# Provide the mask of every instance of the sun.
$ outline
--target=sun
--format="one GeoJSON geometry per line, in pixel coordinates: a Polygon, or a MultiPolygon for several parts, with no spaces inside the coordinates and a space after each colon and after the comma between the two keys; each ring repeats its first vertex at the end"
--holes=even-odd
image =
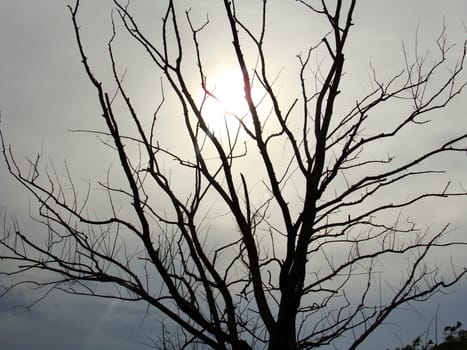
{"type": "Polygon", "coordinates": [[[202,107],[202,114],[206,123],[211,131],[222,135],[235,133],[242,129],[239,119],[248,124],[248,105],[245,97],[244,86],[241,74],[233,71],[225,71],[220,73],[216,74],[214,78],[207,82],[207,88],[210,94],[206,98],[202,107]]]}

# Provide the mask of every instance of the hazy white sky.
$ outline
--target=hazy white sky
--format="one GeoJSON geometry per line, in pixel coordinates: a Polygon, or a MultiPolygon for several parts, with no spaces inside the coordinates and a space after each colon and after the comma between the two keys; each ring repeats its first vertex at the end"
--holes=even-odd
{"type": "MultiPolygon", "coordinates": [[[[1,126],[7,142],[12,144],[19,160],[43,149],[46,156],[59,163],[66,158],[77,178],[93,177],[102,162],[110,164],[109,151],[96,149],[99,144],[90,136],[69,133],[67,129],[101,129],[98,108],[93,89],[86,80],[77,52],[66,0],[0,0],[0,108],[2,115],[1,126]]],[[[28,312],[16,306],[27,304],[31,297],[21,289],[0,299],[0,342],[5,349],[14,350],[33,348],[39,350],[55,348],[78,349],[145,349],[146,336],[156,334],[159,326],[151,313],[145,319],[144,306],[105,302],[88,298],[70,297],[55,293],[28,312]]],[[[370,60],[383,76],[397,72],[403,64],[401,41],[412,45],[418,25],[421,45],[430,48],[445,20],[451,41],[461,43],[467,34],[461,23],[467,20],[467,2],[463,0],[362,0],[357,6],[347,59],[352,80],[350,96],[360,96],[368,86],[368,68],[370,60]]],[[[295,55],[315,42],[319,32],[311,29],[321,26],[319,22],[305,22],[301,8],[293,0],[271,0],[272,9],[268,37],[268,53],[271,58],[271,71],[283,69],[284,96],[288,97],[287,78],[297,71],[295,55]]],[[[395,314],[391,320],[395,324],[382,327],[362,349],[374,349],[376,343],[381,350],[398,344],[397,333],[406,343],[426,329],[440,302],[439,322],[441,326],[460,320],[467,324],[467,284],[465,280],[447,296],[440,296],[425,305],[416,305],[417,311],[405,309],[395,314]]],[[[81,22],[84,40],[92,65],[104,75],[108,73],[104,56],[110,32],[110,0],[82,0],[81,22]]],[[[2,160],[0,164],[0,208],[6,207],[7,215],[17,215],[20,221],[27,219],[30,196],[9,177],[2,160]]],[[[141,87],[142,110],[150,111],[158,101],[159,95],[148,90],[150,82],[159,79],[154,72],[130,70],[137,64],[136,50],[126,48],[119,53],[129,62],[129,85],[141,87]]],[[[226,38],[222,29],[207,32],[202,39],[208,65],[215,72],[229,65],[230,38],[226,38]]],[[[429,224],[440,220],[453,222],[459,232],[467,235],[466,203],[463,199],[456,208],[446,212],[441,208],[426,208],[417,214],[429,224]]],[[[187,1],[176,1],[180,10],[193,7],[193,17],[202,20],[208,11],[214,29],[223,19],[218,0],[187,1]]],[[[162,16],[165,0],[132,0],[143,24],[149,26],[157,24],[162,16]]],[[[439,132],[451,127],[467,130],[466,93],[444,112],[454,117],[449,125],[440,124],[439,132]]],[[[258,14],[255,0],[240,0],[237,5],[245,17],[253,23],[258,14]]],[[[457,181],[466,180],[467,164],[457,162],[449,164],[457,181]]]]}

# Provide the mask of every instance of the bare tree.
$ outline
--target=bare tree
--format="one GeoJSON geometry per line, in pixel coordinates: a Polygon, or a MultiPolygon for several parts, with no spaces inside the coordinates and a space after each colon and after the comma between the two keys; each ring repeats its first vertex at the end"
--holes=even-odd
{"type": "Polygon", "coordinates": [[[1,240],[1,259],[14,267],[8,274],[22,276],[29,271],[42,270],[54,273],[45,280],[21,279],[6,290],[25,283],[70,293],[145,302],[165,316],[160,348],[206,347],[216,349],[310,349],[329,344],[349,334],[349,349],[355,349],[403,303],[427,299],[436,292],[459,281],[467,270],[454,268],[450,277],[438,271],[438,265],[429,265],[431,253],[465,243],[445,239],[449,225],[432,232],[404,218],[404,209],[439,197],[466,196],[466,190],[443,183],[418,192],[401,194],[403,186],[432,177],[433,184],[441,170],[434,168],[432,160],[450,153],[465,156],[467,135],[464,131],[448,136],[438,144],[401,155],[395,146],[402,134],[431,126],[427,114],[442,109],[461,93],[466,84],[462,77],[466,52],[465,41],[454,62],[444,27],[436,43],[438,51],[434,57],[404,49],[405,65],[398,74],[382,82],[371,65],[371,90],[355,102],[345,105],[343,86],[346,46],[351,30],[356,1],[296,1],[311,16],[327,20],[328,33],[296,58],[299,66],[296,82],[299,93],[294,100],[281,99],[276,74],[270,72],[265,48],[269,1],[263,0],[257,31],[243,22],[235,1],[223,0],[235,60],[247,108],[245,112],[226,111],[217,116],[225,123],[214,128],[208,119],[207,105],[218,98],[206,72],[201,35],[210,28],[209,18],[202,23],[189,12],[179,12],[173,0],[168,0],[159,39],[145,33],[127,6],[116,0],[108,51],[113,81],[103,83],[89,62],[78,22],[79,0],[70,9],[79,55],[90,83],[94,85],[106,130],[89,130],[113,150],[120,168],[109,170],[107,180],[97,182],[107,195],[106,208],[90,208],[95,182],[90,182],[85,192],[73,179],[66,166],[66,178],[43,166],[39,153],[26,170],[15,161],[12,150],[1,133],[4,160],[11,173],[39,202],[38,224],[45,225],[47,236],[43,241],[31,232],[24,232],[15,220],[1,240]],[[121,29],[136,41],[161,75],[160,98],[151,116],[142,113],[130,97],[114,47],[121,29]],[[178,147],[170,146],[160,127],[168,117],[183,125],[176,135],[178,147]],[[385,123],[377,118],[382,109],[397,103],[397,114],[385,123]],[[380,281],[387,274],[397,276],[383,294],[380,281]],[[194,86],[188,73],[198,75],[194,86]],[[381,158],[380,148],[389,156],[381,158]]]}

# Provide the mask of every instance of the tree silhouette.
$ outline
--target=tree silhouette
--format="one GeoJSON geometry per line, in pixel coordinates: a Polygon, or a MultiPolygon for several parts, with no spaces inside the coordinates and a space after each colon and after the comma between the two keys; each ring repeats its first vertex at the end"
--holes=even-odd
{"type": "Polygon", "coordinates": [[[310,349],[326,345],[349,335],[348,349],[355,349],[398,307],[410,301],[426,300],[430,295],[459,281],[467,270],[454,268],[448,277],[429,262],[434,253],[466,243],[447,240],[448,225],[436,230],[423,229],[404,216],[403,209],[438,198],[467,195],[461,184],[457,190],[450,182],[434,184],[440,171],[432,162],[448,154],[465,156],[467,135],[464,130],[410,153],[397,146],[410,133],[422,132],[432,125],[425,115],[442,109],[464,90],[462,75],[466,52],[465,42],[454,61],[444,27],[436,43],[438,51],[434,57],[404,49],[405,68],[383,82],[371,66],[371,91],[349,104],[344,83],[347,44],[357,0],[328,2],[298,0],[293,6],[301,6],[313,18],[323,18],[328,24],[327,34],[298,56],[297,97],[289,99],[281,97],[277,74],[270,72],[267,37],[268,1],[263,1],[256,30],[243,21],[236,1],[223,1],[231,45],[246,104],[246,111],[225,111],[214,117],[223,121],[215,126],[208,121],[207,104],[221,100],[209,79],[203,53],[203,33],[210,28],[210,18],[200,24],[190,11],[180,12],[173,0],[168,0],[158,39],[139,26],[129,7],[116,0],[112,20],[113,34],[107,45],[112,81],[100,80],[87,56],[78,21],[80,1],[69,7],[81,61],[89,81],[95,89],[106,130],[91,130],[113,151],[120,168],[108,170],[106,181],[90,182],[83,192],[66,167],[66,178],[43,164],[41,154],[28,161],[29,169],[19,166],[1,133],[3,156],[10,173],[29,190],[39,204],[38,224],[46,226],[46,238],[23,230],[15,219],[1,240],[1,257],[12,269],[6,273],[22,278],[5,291],[23,284],[78,294],[145,302],[166,317],[159,345],[164,349],[190,346],[217,349],[310,349]],[[136,42],[161,76],[160,97],[151,116],[141,112],[126,86],[115,47],[121,29],[136,42]],[[426,179],[434,182],[429,190],[401,190],[426,179]],[[106,192],[107,200],[95,208],[91,206],[95,192],[106,192]],[[21,277],[35,270],[52,272],[35,280],[21,277]],[[382,294],[381,279],[386,277],[390,286],[382,294]]]}
{"type": "Polygon", "coordinates": [[[450,326],[446,326],[444,329],[444,340],[440,344],[436,344],[431,340],[423,342],[421,337],[419,336],[412,341],[412,344],[404,346],[403,348],[396,348],[396,350],[461,350],[467,348],[467,330],[460,328],[462,327],[462,323],[458,321],[456,325],[450,326]]]}

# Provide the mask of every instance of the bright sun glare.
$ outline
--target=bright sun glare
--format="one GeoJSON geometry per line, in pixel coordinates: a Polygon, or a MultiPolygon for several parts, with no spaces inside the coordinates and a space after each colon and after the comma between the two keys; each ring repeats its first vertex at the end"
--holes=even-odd
{"type": "Polygon", "coordinates": [[[231,133],[237,131],[239,124],[236,118],[242,118],[247,114],[248,106],[245,98],[243,82],[240,74],[235,74],[232,72],[224,72],[219,74],[209,83],[207,87],[214,97],[209,96],[206,100],[203,109],[203,115],[210,129],[214,132],[218,132],[222,134],[227,132],[231,133]]]}

